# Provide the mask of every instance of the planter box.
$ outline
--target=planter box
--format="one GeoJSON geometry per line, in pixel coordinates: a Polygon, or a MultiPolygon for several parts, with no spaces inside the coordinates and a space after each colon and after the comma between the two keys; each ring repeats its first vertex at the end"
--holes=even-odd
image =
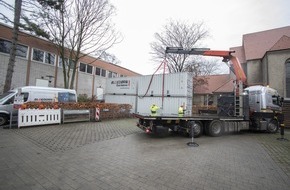
{"type": "Polygon", "coordinates": [[[63,119],[62,117],[63,123],[75,122],[86,121],[90,121],[90,110],[63,110],[63,119]]]}

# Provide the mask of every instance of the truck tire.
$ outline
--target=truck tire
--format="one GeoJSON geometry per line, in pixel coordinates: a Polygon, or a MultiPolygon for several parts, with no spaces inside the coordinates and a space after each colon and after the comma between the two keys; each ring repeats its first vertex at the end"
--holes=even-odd
{"type": "Polygon", "coordinates": [[[274,120],[271,120],[268,124],[267,128],[267,132],[274,133],[276,133],[278,130],[279,126],[278,125],[278,121],[273,119],[274,120]]]}
{"type": "Polygon", "coordinates": [[[224,131],[224,127],[222,122],[218,120],[214,120],[209,123],[207,131],[209,136],[216,137],[223,135],[224,131]]]}
{"type": "Polygon", "coordinates": [[[188,134],[191,139],[192,137],[192,133],[191,129],[193,128],[194,139],[195,138],[200,137],[203,133],[203,126],[201,122],[199,121],[189,121],[187,125],[189,130],[188,134]]]}
{"type": "Polygon", "coordinates": [[[8,124],[8,117],[4,114],[0,114],[0,126],[5,125],[7,122],[8,124]]]}

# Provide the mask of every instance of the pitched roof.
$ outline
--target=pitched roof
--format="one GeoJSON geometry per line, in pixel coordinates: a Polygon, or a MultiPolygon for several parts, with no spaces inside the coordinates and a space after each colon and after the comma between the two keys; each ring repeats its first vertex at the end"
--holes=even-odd
{"type": "Polygon", "coordinates": [[[281,37],[285,35],[285,36],[290,37],[290,26],[285,26],[287,27],[283,27],[264,31],[252,33],[247,34],[243,35],[243,45],[245,53],[245,56],[246,60],[260,59],[264,56],[267,51],[271,50],[271,49],[275,43],[276,44],[281,38],[281,37]]]}
{"type": "Polygon", "coordinates": [[[234,79],[232,78],[230,74],[226,74],[222,75],[214,75],[198,77],[196,78],[205,78],[207,81],[207,83],[195,87],[194,90],[194,94],[207,94],[220,93],[224,93],[233,92],[234,86],[234,82],[233,84],[234,79]]]}
{"type": "Polygon", "coordinates": [[[112,63],[107,62],[91,56],[89,55],[86,56],[81,58],[80,61],[91,65],[94,66],[110,71],[114,72],[128,76],[137,76],[142,75],[138,73],[123,67],[112,63]]]}
{"type": "Polygon", "coordinates": [[[277,50],[290,49],[290,37],[283,35],[279,40],[279,42],[278,40],[270,50],[273,51],[277,50]]]}

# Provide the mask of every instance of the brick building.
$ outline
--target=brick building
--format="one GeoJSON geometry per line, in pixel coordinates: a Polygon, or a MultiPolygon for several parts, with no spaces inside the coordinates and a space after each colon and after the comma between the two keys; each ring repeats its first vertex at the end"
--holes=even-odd
{"type": "MultiPolygon", "coordinates": [[[[287,117],[290,116],[290,105],[288,106],[287,102],[290,101],[290,26],[285,27],[248,34],[243,35],[243,39],[242,46],[229,48],[235,51],[234,55],[238,58],[241,63],[247,77],[247,85],[268,85],[273,88],[278,90],[279,94],[285,97],[286,102],[284,108],[287,117]]],[[[222,94],[232,94],[234,87],[233,80],[236,78],[232,74],[222,75],[206,76],[207,83],[196,87],[194,91],[193,105],[200,105],[204,106],[217,104],[217,98],[222,94]]]]}
{"type": "MultiPolygon", "coordinates": [[[[33,86],[46,84],[51,87],[64,87],[62,67],[61,60],[54,45],[47,41],[28,34],[26,33],[20,32],[15,66],[14,69],[12,81],[12,88],[22,86],[26,86],[30,85],[33,86]]],[[[78,64],[78,68],[75,79],[75,89],[78,94],[86,94],[90,97],[106,90],[106,78],[133,76],[138,76],[139,74],[123,67],[103,61],[91,56],[86,56],[81,58],[78,64]]],[[[0,94],[3,93],[4,84],[9,60],[9,54],[12,36],[12,28],[0,23],[0,94]]]]}
{"type": "Polygon", "coordinates": [[[280,94],[287,99],[290,99],[290,26],[279,28],[253,33],[243,35],[243,39],[242,46],[229,48],[236,51],[234,55],[238,57],[243,67],[247,77],[247,81],[248,85],[254,85],[258,84],[263,85],[268,85],[273,88],[277,89],[280,94]]]}

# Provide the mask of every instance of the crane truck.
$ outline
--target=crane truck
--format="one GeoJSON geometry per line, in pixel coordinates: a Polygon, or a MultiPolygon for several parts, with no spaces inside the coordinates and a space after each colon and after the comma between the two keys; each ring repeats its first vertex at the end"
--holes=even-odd
{"type": "Polygon", "coordinates": [[[256,85],[247,87],[246,81],[247,79],[242,67],[237,57],[233,56],[234,51],[225,51],[205,49],[199,48],[187,49],[172,47],[167,47],[164,53],[210,56],[222,57],[224,62],[229,62],[232,64],[236,79],[234,83],[234,89],[233,96],[223,97],[219,97],[217,104],[218,109],[216,114],[185,114],[181,115],[175,114],[156,114],[152,115],[149,113],[134,113],[133,115],[138,119],[137,126],[147,133],[152,133],[158,135],[164,135],[169,133],[169,131],[180,132],[189,136],[199,137],[204,134],[215,137],[220,136],[226,133],[235,132],[242,130],[247,130],[266,131],[274,134],[283,124],[284,118],[282,111],[283,96],[282,98],[275,89],[265,86],[256,85]],[[227,113],[220,111],[227,107],[227,113]]]}

